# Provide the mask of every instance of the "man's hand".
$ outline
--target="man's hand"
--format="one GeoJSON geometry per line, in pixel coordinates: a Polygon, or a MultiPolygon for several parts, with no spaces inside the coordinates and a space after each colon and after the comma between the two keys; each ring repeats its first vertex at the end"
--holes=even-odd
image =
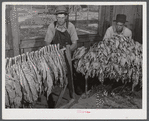
{"type": "Polygon", "coordinates": [[[70,47],[71,52],[74,51],[77,47],[77,43],[73,43],[70,47]]]}
{"type": "Polygon", "coordinates": [[[65,51],[67,49],[64,47],[60,50],[65,51]]]}

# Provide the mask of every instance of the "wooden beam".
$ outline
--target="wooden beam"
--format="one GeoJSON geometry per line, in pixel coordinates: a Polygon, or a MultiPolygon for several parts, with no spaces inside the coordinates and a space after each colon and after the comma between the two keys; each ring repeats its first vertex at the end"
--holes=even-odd
{"type": "MultiPolygon", "coordinates": [[[[60,94],[56,103],[55,108],[57,108],[61,101],[63,97],[66,90],[67,84],[63,87],[65,88],[61,90],[60,94]]],[[[68,81],[68,80],[67,79],[67,81],[68,81]]]]}
{"type": "Polygon", "coordinates": [[[28,40],[26,41],[22,41],[20,45],[20,49],[27,48],[39,47],[43,47],[45,45],[43,40],[28,40]]]}
{"type": "Polygon", "coordinates": [[[102,6],[98,6],[98,23],[99,21],[98,26],[98,35],[102,36],[101,30],[102,26],[101,22],[102,20],[102,15],[101,17],[102,11],[102,6]]]}
{"type": "Polygon", "coordinates": [[[105,22],[106,15],[106,10],[107,6],[102,6],[101,11],[101,30],[100,28],[101,32],[101,36],[103,37],[105,33],[105,29],[106,21],[105,22]]]}
{"type": "Polygon", "coordinates": [[[89,5],[87,5],[87,27],[89,24],[89,5]]]}
{"type": "Polygon", "coordinates": [[[10,14],[11,26],[12,30],[13,44],[14,56],[21,54],[19,52],[19,47],[20,41],[19,32],[18,21],[18,17],[17,10],[14,4],[12,7],[12,11],[11,9],[10,14]]]}
{"type": "Polygon", "coordinates": [[[76,5],[74,5],[75,9],[75,28],[77,25],[77,9],[76,5]]]}
{"type": "MultiPolygon", "coordinates": [[[[5,34],[6,32],[5,36],[6,34],[5,45],[5,50],[6,50],[13,49],[13,42],[12,37],[13,39],[12,35],[12,31],[10,17],[10,12],[12,9],[13,8],[9,5],[7,5],[6,8],[6,18],[5,16],[6,20],[5,27],[6,25],[5,34]]],[[[11,50],[12,52],[11,51],[12,56],[11,54],[12,57],[14,55],[12,50],[11,50]]],[[[7,53],[6,57],[8,55],[7,53]]]]}
{"type": "MultiPolygon", "coordinates": [[[[20,45],[20,49],[31,48],[36,47],[34,48],[38,47],[41,47],[45,45],[44,38],[45,37],[40,37],[42,38],[30,39],[21,41],[20,45]]],[[[94,41],[101,41],[102,38],[100,36],[94,35],[82,35],[77,37],[79,37],[78,43],[86,42],[85,43],[87,42],[94,41]]]]}

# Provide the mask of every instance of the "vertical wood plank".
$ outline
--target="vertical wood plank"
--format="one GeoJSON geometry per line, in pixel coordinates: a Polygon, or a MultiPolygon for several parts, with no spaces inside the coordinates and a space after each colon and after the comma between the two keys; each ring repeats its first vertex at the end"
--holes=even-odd
{"type": "Polygon", "coordinates": [[[89,5],[87,5],[87,27],[89,24],[89,5]]]}
{"type": "Polygon", "coordinates": [[[24,49],[21,49],[20,54],[23,54],[24,53],[24,49]]]}
{"type": "Polygon", "coordinates": [[[74,4],[75,10],[75,28],[77,25],[77,8],[74,4]]]}
{"type": "Polygon", "coordinates": [[[102,25],[101,24],[102,18],[101,13],[102,15],[102,6],[98,6],[98,35],[103,36],[101,34],[101,30],[100,30],[102,25]]]}
{"type": "Polygon", "coordinates": [[[109,20],[108,22],[109,18],[109,6],[104,6],[102,14],[104,15],[102,15],[103,17],[103,21],[102,25],[103,23],[102,30],[102,35],[103,37],[107,29],[110,25],[109,24],[109,20]]]}
{"type": "Polygon", "coordinates": [[[106,6],[102,6],[101,9],[101,13],[100,26],[100,31],[99,29],[100,34],[98,34],[102,37],[103,37],[105,33],[104,32],[104,26],[105,16],[106,6]]]}
{"type": "MultiPolygon", "coordinates": [[[[10,17],[10,11],[12,10],[12,6],[10,5],[6,5],[6,17],[5,15],[6,21],[5,25],[6,27],[5,31],[6,35],[5,33],[6,37],[5,44],[6,48],[5,49],[9,48],[7,49],[13,48],[12,34],[11,22],[10,17]]],[[[7,50],[7,53],[5,54],[7,54],[6,57],[8,54],[7,55],[8,51],[7,50]]],[[[13,55],[13,52],[12,53],[13,55]]]]}
{"type": "Polygon", "coordinates": [[[110,9],[110,25],[112,25],[113,17],[113,12],[114,8],[111,4],[110,9]]]}
{"type": "Polygon", "coordinates": [[[134,37],[133,37],[135,41],[137,41],[141,43],[142,43],[142,38],[143,40],[142,35],[142,16],[143,18],[142,13],[142,6],[140,5],[141,6],[136,6],[136,10],[135,8],[136,13],[134,23],[135,23],[134,26],[134,37]]]}
{"type": "Polygon", "coordinates": [[[19,35],[18,21],[17,8],[16,10],[15,4],[10,12],[11,27],[12,29],[13,42],[14,56],[21,54],[19,52],[20,36],[19,38],[20,33],[19,35]]]}

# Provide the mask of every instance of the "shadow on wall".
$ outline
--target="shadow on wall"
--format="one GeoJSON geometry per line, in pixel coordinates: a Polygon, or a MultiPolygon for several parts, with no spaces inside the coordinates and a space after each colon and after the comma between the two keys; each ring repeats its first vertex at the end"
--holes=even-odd
{"type": "MultiPolygon", "coordinates": [[[[94,40],[96,43],[99,39],[99,41],[102,41],[106,31],[111,25],[112,24],[108,21],[104,21],[102,25],[101,25],[97,31],[97,33],[94,40]]],[[[98,26],[99,26],[99,25],[98,24],[98,26]]]]}
{"type": "Polygon", "coordinates": [[[142,36],[142,25],[143,27],[142,23],[142,19],[141,18],[137,18],[136,20],[135,18],[135,23],[134,27],[133,38],[136,42],[137,41],[142,44],[143,37],[142,36]]]}
{"type": "Polygon", "coordinates": [[[95,43],[97,43],[103,40],[103,38],[108,27],[109,28],[111,25],[109,21],[104,21],[104,22],[100,27],[98,24],[99,28],[98,30],[97,28],[97,33],[98,34],[94,35],[94,38],[92,42],[90,42],[90,46],[91,46],[95,43]]]}
{"type": "Polygon", "coordinates": [[[106,31],[111,25],[110,21],[107,21],[105,20],[102,27],[102,39],[104,36],[106,31]]]}
{"type": "Polygon", "coordinates": [[[41,50],[39,49],[45,46],[45,42],[43,37],[41,38],[39,38],[35,39],[34,49],[33,47],[31,51],[41,50]]]}

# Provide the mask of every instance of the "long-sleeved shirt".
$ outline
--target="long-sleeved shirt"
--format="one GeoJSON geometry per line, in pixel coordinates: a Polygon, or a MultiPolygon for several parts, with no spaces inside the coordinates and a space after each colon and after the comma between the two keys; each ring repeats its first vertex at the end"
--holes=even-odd
{"type": "Polygon", "coordinates": [[[109,38],[113,37],[114,35],[123,35],[127,37],[132,38],[132,31],[126,27],[123,27],[123,29],[121,33],[119,34],[116,32],[116,30],[115,26],[110,26],[106,31],[105,35],[104,36],[103,40],[109,38]]]}

